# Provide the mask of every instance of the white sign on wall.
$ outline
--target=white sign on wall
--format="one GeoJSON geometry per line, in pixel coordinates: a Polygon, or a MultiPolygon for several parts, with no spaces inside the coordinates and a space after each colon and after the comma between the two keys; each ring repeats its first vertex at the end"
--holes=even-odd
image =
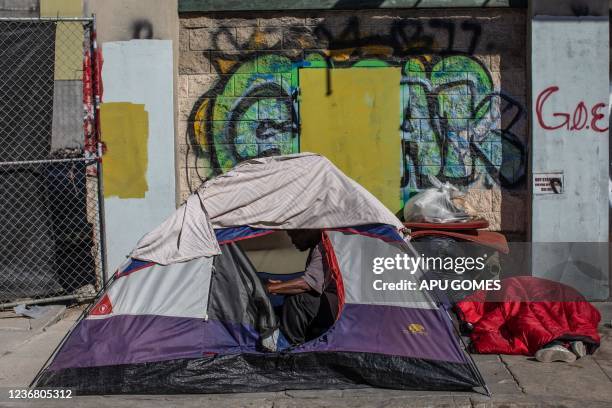
{"type": "Polygon", "coordinates": [[[533,194],[541,195],[544,194],[563,194],[564,190],[564,176],[562,171],[559,172],[533,173],[533,194]]]}

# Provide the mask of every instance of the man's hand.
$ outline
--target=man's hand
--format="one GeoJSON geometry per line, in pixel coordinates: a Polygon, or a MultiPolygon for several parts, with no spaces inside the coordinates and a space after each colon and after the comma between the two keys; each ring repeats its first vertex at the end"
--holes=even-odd
{"type": "Polygon", "coordinates": [[[271,294],[290,295],[303,293],[312,290],[312,289],[301,276],[298,278],[283,282],[279,280],[274,280],[270,279],[266,284],[267,291],[271,294]]]}
{"type": "Polygon", "coordinates": [[[275,284],[279,284],[283,282],[280,280],[268,279],[266,286],[267,289],[270,294],[277,294],[272,290],[275,284]]]}

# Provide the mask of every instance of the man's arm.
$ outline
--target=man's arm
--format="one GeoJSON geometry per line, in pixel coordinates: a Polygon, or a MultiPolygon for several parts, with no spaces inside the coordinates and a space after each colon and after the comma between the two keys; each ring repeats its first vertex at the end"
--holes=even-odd
{"type": "Polygon", "coordinates": [[[268,292],[272,294],[289,295],[298,294],[308,292],[312,290],[309,284],[301,277],[284,282],[276,280],[268,280],[266,285],[268,292]]]}

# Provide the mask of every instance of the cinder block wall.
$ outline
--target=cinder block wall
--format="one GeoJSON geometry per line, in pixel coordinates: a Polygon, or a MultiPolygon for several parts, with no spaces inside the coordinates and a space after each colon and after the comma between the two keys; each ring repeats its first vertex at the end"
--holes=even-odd
{"type": "MultiPolygon", "coordinates": [[[[397,133],[387,135],[398,147],[396,172],[398,199],[403,202],[430,183],[427,175],[434,175],[468,191],[468,204],[490,221],[492,230],[501,230],[518,239],[524,238],[527,227],[527,158],[529,146],[527,105],[526,48],[526,16],[524,10],[506,9],[443,9],[433,10],[322,11],[316,12],[181,14],[179,40],[179,142],[180,193],[183,198],[206,178],[224,171],[243,159],[267,154],[299,152],[300,146],[300,105],[296,90],[300,85],[300,70],[312,68],[326,69],[391,66],[401,68],[401,79],[397,86],[397,96],[401,101],[401,111],[397,115],[397,133]]],[[[355,162],[372,159],[364,152],[355,162]]],[[[322,130],[320,137],[339,137],[322,130]]]]}

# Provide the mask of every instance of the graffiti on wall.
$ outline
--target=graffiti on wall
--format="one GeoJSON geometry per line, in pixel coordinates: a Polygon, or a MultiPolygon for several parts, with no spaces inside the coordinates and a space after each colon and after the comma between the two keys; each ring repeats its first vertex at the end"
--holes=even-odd
{"type": "Polygon", "coordinates": [[[131,25],[132,35],[132,39],[152,39],[154,31],[153,25],[150,20],[144,19],[139,19],[132,21],[131,25]]]}
{"type": "MultiPolygon", "coordinates": [[[[296,115],[292,95],[296,88],[292,81],[293,63],[289,58],[272,54],[248,60],[236,65],[235,69],[197,104],[192,114],[194,127],[189,129],[192,140],[201,150],[197,160],[206,159],[217,172],[229,169],[239,162],[250,158],[291,153],[297,151],[297,130],[295,121],[296,115]]],[[[219,60],[215,62],[221,71],[228,62],[219,60]]]]}
{"type": "Polygon", "coordinates": [[[579,101],[576,105],[574,109],[569,112],[552,112],[547,116],[546,111],[547,105],[553,103],[551,100],[552,96],[561,90],[556,86],[552,86],[545,89],[539,93],[536,99],[536,116],[539,127],[545,130],[551,130],[564,129],[572,132],[586,130],[591,130],[602,133],[608,131],[607,120],[605,116],[606,103],[600,102],[595,104],[589,108],[584,101],[579,101]]]}
{"type": "Polygon", "coordinates": [[[428,186],[428,175],[432,175],[444,181],[449,181],[456,185],[469,185],[481,179],[484,185],[498,184],[510,188],[525,177],[526,153],[524,145],[512,129],[524,113],[520,103],[496,90],[490,73],[478,60],[466,55],[451,55],[445,56],[411,58],[405,65],[402,80],[402,94],[404,102],[404,109],[401,128],[405,159],[404,176],[402,184],[405,193],[428,186]],[[502,114],[508,118],[502,126],[502,114]]]}
{"type": "MultiPolygon", "coordinates": [[[[212,52],[210,59],[212,70],[218,73],[216,84],[199,98],[190,113],[186,144],[192,150],[188,150],[189,167],[198,169],[197,177],[203,179],[219,173],[248,158],[299,152],[300,145],[299,71],[305,69],[325,69],[327,93],[334,92],[331,71],[336,68],[396,66],[401,68],[401,79],[397,86],[397,93],[402,103],[402,111],[398,112],[397,129],[403,151],[400,164],[402,197],[405,201],[412,192],[429,186],[428,174],[468,187],[477,183],[485,188],[517,186],[525,179],[527,156],[525,134],[515,134],[517,122],[526,118],[523,106],[511,96],[503,94],[488,65],[481,60],[477,52],[493,54],[497,52],[493,43],[483,43],[481,25],[475,20],[462,21],[439,19],[398,21],[380,32],[372,32],[372,26],[362,30],[357,19],[350,19],[342,31],[322,23],[314,27],[292,27],[284,32],[283,45],[301,51],[293,52],[284,50],[257,52],[258,44],[272,37],[274,27],[257,30],[240,44],[225,28],[220,28],[210,37],[211,49],[219,49],[221,43],[233,42],[232,47],[241,52],[212,52]]],[[[266,43],[266,49],[280,48],[280,44],[266,43]]]]}

